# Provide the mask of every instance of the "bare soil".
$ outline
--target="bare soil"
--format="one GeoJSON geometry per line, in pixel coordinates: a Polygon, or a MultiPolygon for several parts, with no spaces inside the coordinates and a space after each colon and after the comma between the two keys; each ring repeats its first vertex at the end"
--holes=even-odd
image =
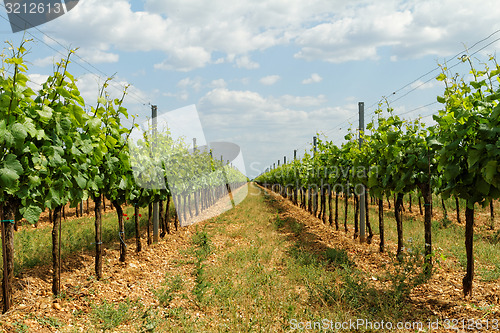
{"type": "MultiPolygon", "coordinates": [[[[4,332],[17,332],[20,324],[26,325],[28,332],[53,332],[59,330],[46,322],[43,318],[54,318],[65,325],[60,331],[86,332],[91,323],[90,315],[93,304],[99,304],[104,300],[115,303],[123,302],[127,299],[139,299],[146,307],[159,305],[153,290],[158,288],[166,273],[183,271],[182,275],[194,280],[193,269],[188,265],[177,265],[178,262],[190,259],[183,251],[192,245],[191,238],[196,229],[206,222],[201,222],[195,225],[189,225],[167,235],[159,243],[143,247],[143,251],[135,253],[135,239],[126,240],[128,250],[126,263],[119,262],[118,243],[105,245],[105,257],[103,265],[104,278],[98,282],[94,276],[94,258],[92,252],[75,253],[63,262],[62,275],[62,284],[63,297],[54,298],[51,293],[51,266],[47,265],[25,270],[14,280],[14,306],[12,310],[0,316],[0,329],[4,332]]],[[[472,320],[500,319],[500,280],[486,282],[475,279],[472,297],[464,298],[461,286],[464,272],[450,267],[460,267],[460,265],[448,265],[439,268],[428,282],[414,289],[411,295],[411,303],[425,313],[443,319],[472,320]]],[[[281,219],[292,218],[305,226],[299,236],[310,245],[312,251],[322,253],[327,248],[344,248],[355,262],[356,266],[376,278],[386,263],[390,263],[390,254],[395,252],[396,246],[391,240],[387,241],[385,253],[378,253],[378,235],[374,237],[371,244],[362,244],[352,238],[352,230],[347,234],[342,231],[337,231],[280,196],[271,193],[279,203],[281,219]]],[[[412,214],[419,215],[415,204],[412,214]]],[[[487,223],[480,218],[478,223],[487,223]]]]}

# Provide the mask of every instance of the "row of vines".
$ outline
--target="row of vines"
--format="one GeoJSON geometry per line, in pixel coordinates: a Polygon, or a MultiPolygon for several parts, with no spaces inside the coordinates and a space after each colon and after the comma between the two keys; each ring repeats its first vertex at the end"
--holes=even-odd
{"type": "Polygon", "coordinates": [[[14,237],[17,224],[23,218],[30,223],[36,223],[43,211],[51,210],[53,275],[52,292],[57,296],[60,292],[61,256],[60,252],[61,218],[61,209],[69,203],[73,207],[89,198],[95,202],[95,245],[96,249],[95,272],[97,279],[102,279],[102,197],[108,198],[116,209],[120,239],[120,261],[126,261],[126,247],[124,241],[123,205],[128,204],[135,206],[137,251],[141,250],[138,222],[140,207],[151,207],[152,202],[160,202],[160,223],[164,232],[170,232],[166,219],[171,203],[176,207],[176,220],[182,222],[210,207],[220,198],[245,183],[247,179],[236,169],[212,157],[211,152],[201,149],[188,152],[187,145],[181,140],[173,140],[167,131],[153,134],[152,128],[145,131],[143,137],[137,140],[129,140],[133,129],[139,127],[135,123],[128,129],[121,122],[129,117],[127,109],[123,106],[126,88],[121,98],[112,99],[107,92],[108,80],[102,85],[97,102],[94,106],[87,106],[78,89],[76,79],[67,71],[73,51],[54,66],[54,72],[36,92],[29,86],[28,68],[24,59],[27,52],[26,45],[30,41],[24,41],[19,47],[9,46],[2,55],[2,64],[0,80],[0,207],[2,236],[3,270],[2,289],[3,311],[7,312],[12,305],[12,283],[14,271],[14,237]],[[168,185],[172,177],[176,177],[175,189],[168,185]]]}
{"type": "MultiPolygon", "coordinates": [[[[419,119],[411,121],[402,119],[396,115],[387,101],[380,103],[373,120],[367,126],[367,130],[359,134],[351,129],[340,148],[327,140],[318,140],[318,144],[301,159],[271,169],[256,178],[257,183],[291,198],[293,202],[320,218],[326,223],[326,205],[330,205],[328,221],[339,229],[338,213],[339,195],[346,197],[345,206],[347,217],[347,198],[353,195],[356,209],[354,225],[355,239],[358,235],[358,196],[363,192],[378,200],[379,213],[380,251],[384,251],[383,199],[392,195],[395,199],[394,209],[397,231],[397,256],[400,260],[404,245],[401,212],[404,196],[417,191],[424,202],[424,272],[430,276],[432,269],[432,236],[431,227],[433,194],[440,194],[445,198],[454,197],[458,205],[458,198],[465,199],[465,243],[467,259],[466,274],[463,279],[463,291],[465,296],[472,294],[472,284],[474,273],[473,242],[474,220],[474,205],[479,204],[485,206],[500,197],[500,92],[498,88],[500,67],[492,56],[489,63],[494,65],[482,64],[482,70],[477,70],[473,59],[465,55],[460,59],[470,66],[470,80],[452,74],[446,66],[441,66],[442,72],[436,79],[445,83],[444,95],[437,98],[444,107],[434,116],[435,124],[429,127],[419,119]],[[359,145],[359,135],[363,138],[363,144],[359,145]]],[[[373,235],[368,217],[366,225],[368,233],[367,241],[371,242],[373,235]]],[[[345,232],[348,226],[344,220],[345,232]]]]}

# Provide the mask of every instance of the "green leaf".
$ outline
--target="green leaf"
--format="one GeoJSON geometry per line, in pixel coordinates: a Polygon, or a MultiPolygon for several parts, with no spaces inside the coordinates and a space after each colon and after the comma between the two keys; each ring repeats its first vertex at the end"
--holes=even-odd
{"type": "Polygon", "coordinates": [[[71,154],[75,156],[76,157],[78,157],[82,155],[82,152],[74,145],[72,145],[71,150],[71,154]]]}
{"type": "Polygon", "coordinates": [[[84,140],[82,146],[80,147],[83,153],[87,155],[91,154],[93,151],[93,146],[90,140],[84,140]]]}
{"type": "Polygon", "coordinates": [[[40,177],[39,177],[35,175],[31,175],[28,177],[29,179],[30,186],[37,186],[41,184],[41,180],[40,177]]]}
{"type": "Polygon", "coordinates": [[[101,124],[101,120],[99,118],[95,117],[88,121],[88,124],[91,131],[95,131],[95,132],[99,131],[101,124]]]}
{"type": "Polygon", "coordinates": [[[490,184],[486,181],[482,178],[484,177],[479,176],[477,181],[476,183],[476,187],[480,194],[484,195],[482,196],[486,196],[489,194],[490,188],[490,184]]]}
{"type": "Polygon", "coordinates": [[[485,180],[490,184],[494,184],[495,180],[498,176],[498,170],[497,172],[498,164],[496,160],[490,160],[486,165],[482,171],[485,180]]]}
{"type": "Polygon", "coordinates": [[[39,218],[41,213],[42,213],[42,209],[37,206],[31,205],[27,207],[23,207],[20,211],[22,215],[29,223],[33,224],[38,221],[39,218]]]}
{"type": "Polygon", "coordinates": [[[471,148],[468,153],[468,155],[467,160],[469,169],[473,167],[480,159],[482,156],[482,150],[471,148]]]}
{"type": "Polygon", "coordinates": [[[443,145],[435,138],[429,138],[427,141],[428,146],[434,149],[437,149],[441,147],[443,145]]]}
{"type": "Polygon", "coordinates": [[[4,143],[6,148],[9,148],[13,146],[15,142],[15,138],[14,137],[9,129],[2,130],[0,134],[2,134],[0,137],[0,143],[4,143]]]}
{"type": "Polygon", "coordinates": [[[494,93],[490,95],[485,98],[487,102],[488,101],[493,101],[500,100],[500,92],[495,92],[497,93],[494,93]]]}
{"type": "Polygon", "coordinates": [[[68,100],[72,98],[72,96],[69,91],[68,91],[63,87],[57,87],[56,90],[58,94],[68,100]]]}
{"type": "Polygon", "coordinates": [[[398,132],[390,132],[388,133],[387,134],[387,143],[391,145],[395,143],[399,134],[398,132]]]}
{"type": "Polygon", "coordinates": [[[445,168],[444,173],[445,178],[449,180],[451,179],[455,179],[460,173],[460,168],[458,165],[454,164],[450,164],[445,168]]]}
{"type": "Polygon", "coordinates": [[[85,189],[87,184],[87,181],[80,173],[75,179],[77,183],[80,188],[85,189]]]}
{"type": "Polygon", "coordinates": [[[37,112],[39,114],[40,118],[41,121],[46,122],[52,118],[53,110],[53,109],[46,105],[43,105],[41,110],[38,109],[37,112]]]}
{"type": "Polygon", "coordinates": [[[444,81],[446,79],[446,75],[443,73],[442,73],[436,77],[436,80],[440,81],[444,81]]]}
{"type": "Polygon", "coordinates": [[[493,110],[492,115],[491,114],[492,119],[496,119],[500,118],[500,104],[498,104],[498,106],[497,104],[493,110]]]}
{"type": "Polygon", "coordinates": [[[3,165],[4,167],[14,171],[19,177],[22,174],[24,170],[21,164],[18,160],[16,155],[12,154],[8,154],[5,158],[3,165]]]}
{"type": "Polygon", "coordinates": [[[19,179],[19,175],[13,170],[8,168],[1,168],[0,171],[0,187],[3,187],[8,193],[12,193],[12,191],[16,184],[16,180],[19,179]]]}
{"type": "Polygon", "coordinates": [[[64,134],[66,134],[70,132],[72,126],[72,122],[71,121],[68,117],[65,117],[61,119],[59,123],[61,127],[61,128],[64,132],[64,134]]]}
{"type": "Polygon", "coordinates": [[[24,127],[28,133],[31,137],[35,137],[37,133],[37,130],[35,125],[32,119],[28,118],[27,118],[24,123],[24,127]]]}
{"type": "Polygon", "coordinates": [[[49,194],[48,197],[51,201],[51,202],[55,204],[53,207],[57,206],[61,204],[60,192],[54,188],[52,186],[49,190],[49,194]]]}
{"type": "Polygon", "coordinates": [[[110,148],[115,146],[118,141],[113,137],[111,136],[107,136],[106,139],[108,148],[109,146],[110,148]]]}
{"type": "Polygon", "coordinates": [[[54,167],[60,166],[60,165],[65,163],[65,162],[59,153],[59,147],[55,146],[52,146],[48,151],[50,155],[47,156],[48,160],[50,166],[56,166],[54,167]]]}
{"type": "Polygon", "coordinates": [[[124,190],[127,188],[127,184],[126,180],[122,178],[120,181],[119,186],[118,185],[119,189],[124,190]]]}
{"type": "Polygon", "coordinates": [[[61,167],[61,172],[64,174],[70,174],[71,172],[71,168],[69,166],[65,165],[64,165],[62,166],[61,167]]]}
{"type": "Polygon", "coordinates": [[[27,136],[27,132],[24,126],[20,123],[15,123],[11,126],[10,131],[16,142],[22,144],[27,136]]]}

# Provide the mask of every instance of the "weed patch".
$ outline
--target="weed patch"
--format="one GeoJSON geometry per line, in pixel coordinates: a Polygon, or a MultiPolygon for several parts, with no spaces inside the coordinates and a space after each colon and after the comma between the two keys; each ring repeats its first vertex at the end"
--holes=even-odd
{"type": "Polygon", "coordinates": [[[105,300],[99,305],[93,305],[92,308],[91,318],[94,325],[98,328],[105,332],[116,328],[122,324],[133,320],[137,318],[138,316],[134,308],[140,307],[140,304],[127,299],[128,301],[122,302],[117,305],[109,303],[105,300]]]}
{"type": "Polygon", "coordinates": [[[291,257],[295,259],[296,263],[297,263],[302,266],[312,266],[319,265],[320,261],[319,259],[318,261],[318,256],[308,251],[303,247],[297,243],[293,247],[292,246],[288,252],[288,253],[291,257]]]}
{"type": "Polygon", "coordinates": [[[351,267],[355,266],[355,264],[349,257],[345,249],[328,248],[325,252],[324,255],[328,263],[332,264],[338,267],[351,267]]]}
{"type": "Polygon", "coordinates": [[[181,276],[177,275],[175,276],[166,278],[164,283],[164,287],[160,288],[157,290],[153,291],[155,295],[158,299],[160,303],[160,305],[164,307],[168,307],[171,302],[179,291],[182,291],[184,287],[184,281],[181,276]]]}
{"type": "Polygon", "coordinates": [[[39,318],[40,317],[35,317],[36,321],[40,324],[47,327],[57,328],[61,328],[63,325],[63,323],[62,323],[56,318],[48,316],[46,316],[39,318]]]}
{"type": "Polygon", "coordinates": [[[274,225],[276,229],[278,229],[282,228],[285,224],[286,221],[285,220],[280,218],[279,214],[276,214],[276,216],[274,220],[274,225]]]}
{"type": "Polygon", "coordinates": [[[199,303],[204,303],[205,299],[205,293],[209,288],[211,284],[207,281],[205,271],[205,265],[203,262],[212,252],[213,246],[208,234],[205,229],[195,233],[192,238],[192,242],[195,247],[194,254],[195,252],[196,260],[194,273],[195,279],[195,286],[192,291],[196,298],[199,303]]]}

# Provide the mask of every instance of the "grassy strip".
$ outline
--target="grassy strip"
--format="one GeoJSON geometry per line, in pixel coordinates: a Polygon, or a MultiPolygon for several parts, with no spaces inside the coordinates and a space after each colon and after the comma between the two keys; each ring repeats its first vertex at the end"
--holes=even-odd
{"type": "Polygon", "coordinates": [[[316,255],[311,244],[303,241],[304,227],[300,222],[290,218],[284,220],[279,217],[280,208],[271,197],[256,194],[257,189],[251,188],[250,194],[246,200],[234,209],[200,226],[192,239],[191,253],[195,260],[181,264],[193,266],[194,288],[179,287],[178,277],[167,277],[164,286],[157,292],[164,315],[156,318],[158,331],[179,332],[283,332],[315,322],[327,325],[337,322],[355,321],[359,318],[370,320],[382,319],[396,321],[406,319],[419,313],[416,309],[411,309],[404,301],[413,287],[422,281],[416,271],[421,263],[409,258],[397,269],[384,277],[389,287],[384,291],[367,284],[367,277],[358,269],[343,249],[328,248],[316,255]],[[178,299],[190,299],[190,306],[176,306],[178,299]],[[408,273],[412,269],[414,274],[408,273]]]}
{"type": "MultiPolygon", "coordinates": [[[[376,282],[358,268],[344,249],[324,247],[318,250],[317,244],[309,239],[305,227],[301,222],[289,217],[285,219],[279,214],[283,209],[272,196],[263,195],[251,185],[248,197],[234,209],[196,226],[189,250],[179,250],[178,271],[165,277],[160,286],[153,289],[159,305],[145,307],[137,299],[115,304],[109,302],[93,303],[88,314],[76,313],[83,322],[89,323],[88,332],[134,330],[140,332],[282,332],[314,325],[329,325],[362,319],[372,322],[427,321],[433,319],[432,315],[414,307],[407,300],[412,288],[426,281],[420,273],[422,263],[417,251],[408,251],[403,263],[389,262],[386,271],[376,275],[376,282]]],[[[453,224],[445,226],[435,222],[434,240],[437,247],[449,244],[441,240],[460,243],[462,228],[453,224]]],[[[420,248],[421,221],[408,218],[405,222],[405,237],[413,237],[414,249],[420,248]]],[[[387,211],[388,239],[394,239],[395,229],[387,211]]],[[[86,223],[82,218],[81,225],[88,225],[90,237],[81,242],[93,241],[93,224],[90,218],[86,223]]],[[[115,218],[111,214],[110,221],[111,235],[117,232],[115,218]]],[[[371,216],[375,217],[376,209],[371,209],[371,216]]],[[[50,237],[50,228],[46,231],[50,237]]]]}
{"type": "MultiPolygon", "coordinates": [[[[52,239],[51,233],[52,229],[50,225],[46,227],[34,229],[35,228],[24,227],[15,234],[14,244],[15,248],[14,264],[16,275],[24,269],[51,262],[52,255],[51,249],[52,239]]],[[[76,252],[90,250],[94,248],[95,237],[94,216],[65,220],[62,221],[61,245],[62,243],[61,252],[62,258],[76,252]]],[[[103,214],[102,229],[102,240],[105,245],[119,240],[118,231],[118,224],[115,210],[103,214]]],[[[125,229],[125,238],[135,237],[134,222],[132,217],[134,213],[133,207],[126,207],[123,212],[129,216],[124,217],[125,229]]],[[[141,209],[142,216],[139,220],[141,227],[145,226],[147,222],[146,213],[147,209],[141,209]]],[[[0,263],[2,256],[0,252],[0,263]]]]}
{"type": "MultiPolygon", "coordinates": [[[[500,279],[500,229],[497,222],[497,230],[492,233],[489,217],[490,208],[476,205],[476,217],[483,216],[486,220],[485,224],[475,228],[474,250],[476,270],[479,278],[484,281],[494,281],[500,279]]],[[[434,256],[442,264],[447,265],[446,257],[452,257],[457,258],[461,268],[466,269],[466,256],[464,240],[464,226],[453,222],[444,217],[440,197],[434,194],[433,199],[434,215],[432,225],[432,233],[434,256]]],[[[406,211],[402,213],[403,219],[404,238],[406,249],[421,251],[424,249],[424,236],[423,215],[411,216],[408,210],[409,204],[407,196],[404,203],[406,211]]],[[[397,242],[396,222],[394,216],[394,203],[391,198],[391,209],[385,209],[384,213],[386,242],[397,242]]],[[[370,204],[369,209],[371,226],[375,235],[379,235],[378,220],[378,208],[370,204]]],[[[354,207],[352,197],[348,204],[347,223],[350,233],[354,234],[354,207]]],[[[449,218],[455,219],[456,213],[454,200],[448,199],[445,204],[449,218]]],[[[340,230],[344,230],[343,224],[345,216],[344,207],[344,198],[339,198],[339,218],[340,230]]],[[[418,212],[418,200],[413,193],[412,212],[418,212]]],[[[500,215],[500,204],[497,200],[494,205],[496,220],[500,215]]],[[[464,215],[465,202],[460,200],[462,224],[465,220],[464,215]]],[[[329,211],[327,206],[327,217],[329,211]]],[[[334,198],[331,204],[334,205],[334,198]]]]}

